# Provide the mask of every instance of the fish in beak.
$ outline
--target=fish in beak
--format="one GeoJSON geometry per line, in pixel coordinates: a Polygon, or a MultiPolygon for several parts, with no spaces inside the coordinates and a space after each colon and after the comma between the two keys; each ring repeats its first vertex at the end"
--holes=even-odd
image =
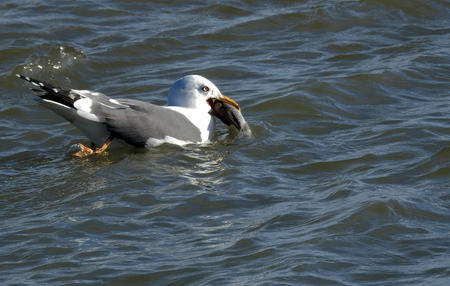
{"type": "Polygon", "coordinates": [[[251,131],[241,112],[239,105],[233,100],[223,95],[219,96],[221,97],[207,99],[207,101],[211,108],[210,114],[220,119],[224,124],[228,126],[232,125],[236,127],[238,131],[246,136],[251,136],[251,131]]]}

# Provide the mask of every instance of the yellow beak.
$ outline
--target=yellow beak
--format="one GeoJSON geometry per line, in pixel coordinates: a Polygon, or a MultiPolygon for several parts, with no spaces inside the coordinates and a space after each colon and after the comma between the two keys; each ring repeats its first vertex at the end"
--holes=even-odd
{"type": "Polygon", "coordinates": [[[240,109],[240,108],[238,104],[233,100],[226,96],[222,94],[221,95],[217,100],[228,103],[232,105],[238,109],[239,111],[240,109]]]}

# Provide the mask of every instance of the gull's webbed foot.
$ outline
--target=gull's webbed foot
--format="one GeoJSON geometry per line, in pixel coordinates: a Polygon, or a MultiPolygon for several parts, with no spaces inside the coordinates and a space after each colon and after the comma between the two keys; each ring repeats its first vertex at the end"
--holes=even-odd
{"type": "Polygon", "coordinates": [[[113,139],[113,135],[110,135],[102,146],[98,148],[96,147],[91,148],[84,145],[80,143],[76,144],[75,145],[76,152],[71,155],[73,156],[82,158],[85,157],[90,156],[96,154],[103,154],[111,143],[113,139]]]}

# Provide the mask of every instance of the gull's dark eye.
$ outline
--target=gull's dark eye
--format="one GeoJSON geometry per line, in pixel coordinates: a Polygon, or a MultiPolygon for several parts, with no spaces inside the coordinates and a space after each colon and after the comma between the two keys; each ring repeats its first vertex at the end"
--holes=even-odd
{"type": "Polygon", "coordinates": [[[203,86],[201,89],[202,91],[206,93],[207,92],[210,90],[208,86],[203,86]]]}

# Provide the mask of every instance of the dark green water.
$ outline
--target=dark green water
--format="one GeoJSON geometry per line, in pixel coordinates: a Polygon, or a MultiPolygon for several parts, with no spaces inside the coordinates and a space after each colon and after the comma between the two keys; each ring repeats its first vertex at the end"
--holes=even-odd
{"type": "Polygon", "coordinates": [[[0,279],[0,285],[450,285],[450,89],[450,5],[448,1],[381,0],[377,1],[234,1],[223,4],[213,1],[95,1],[4,1],[0,5],[0,279]],[[118,149],[105,156],[77,159],[65,155],[71,144],[88,141],[72,126],[38,104],[24,82],[18,80],[13,74],[21,73],[67,87],[100,91],[110,96],[133,98],[164,104],[169,85],[183,75],[194,73],[209,77],[224,93],[239,102],[256,138],[252,140],[238,138],[235,133],[220,125],[214,140],[206,146],[162,146],[150,150],[118,149]]]}

